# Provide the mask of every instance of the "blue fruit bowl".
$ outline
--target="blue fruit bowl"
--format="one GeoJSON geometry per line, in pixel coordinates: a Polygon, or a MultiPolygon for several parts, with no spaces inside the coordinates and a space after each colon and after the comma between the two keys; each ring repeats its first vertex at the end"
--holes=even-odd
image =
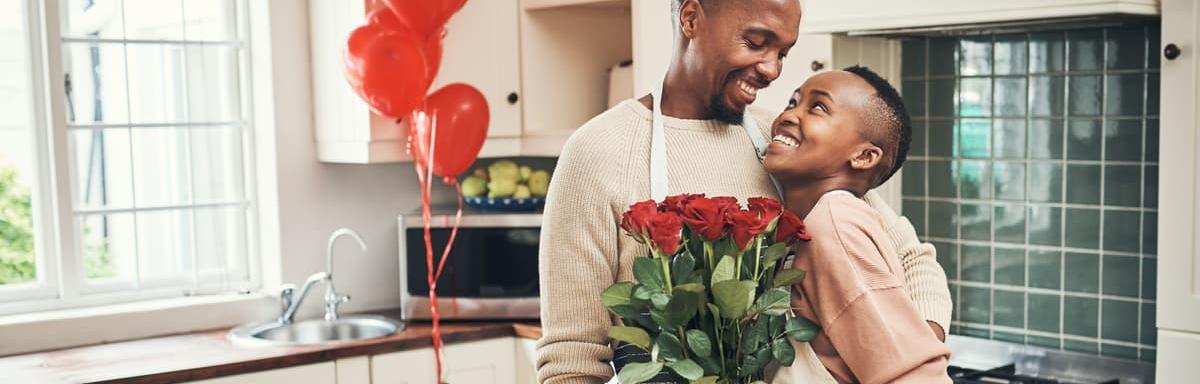
{"type": "Polygon", "coordinates": [[[540,197],[520,198],[499,198],[477,197],[464,197],[464,202],[469,206],[480,210],[491,211],[517,212],[530,211],[535,211],[541,208],[544,203],[544,198],[540,197]]]}

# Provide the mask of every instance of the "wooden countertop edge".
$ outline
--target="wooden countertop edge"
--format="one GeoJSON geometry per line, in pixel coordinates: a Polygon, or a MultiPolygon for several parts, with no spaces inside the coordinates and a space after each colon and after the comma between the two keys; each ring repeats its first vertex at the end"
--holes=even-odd
{"type": "MultiPolygon", "coordinates": [[[[126,377],[88,377],[86,369],[82,369],[83,383],[154,383],[192,381],[333,361],[337,359],[380,354],[431,347],[429,323],[415,323],[394,335],[377,339],[365,340],[330,346],[282,347],[275,351],[264,351],[268,355],[251,357],[243,360],[151,373],[134,373],[126,377]],[[279,352],[273,356],[270,352],[279,352]]],[[[537,339],[541,337],[541,329],[537,324],[512,322],[476,322],[472,323],[453,323],[443,324],[443,340],[448,344],[506,337],[537,339]]],[[[42,368],[45,372],[13,372],[21,378],[24,373],[34,378],[55,379],[71,382],[81,378],[68,372],[56,372],[51,368],[42,368]]],[[[191,333],[183,336],[201,337],[227,332],[226,330],[191,333]]],[[[5,358],[0,358],[0,367],[2,367],[5,358]]]]}

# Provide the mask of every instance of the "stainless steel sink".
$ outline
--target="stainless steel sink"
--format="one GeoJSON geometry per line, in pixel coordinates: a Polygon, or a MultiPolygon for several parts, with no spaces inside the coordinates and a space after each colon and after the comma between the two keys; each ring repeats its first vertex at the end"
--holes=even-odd
{"type": "Polygon", "coordinates": [[[235,344],[249,346],[279,346],[318,345],[384,337],[395,333],[403,329],[403,324],[381,316],[348,316],[333,320],[315,319],[286,324],[276,321],[246,324],[237,327],[230,331],[229,337],[235,344]]]}

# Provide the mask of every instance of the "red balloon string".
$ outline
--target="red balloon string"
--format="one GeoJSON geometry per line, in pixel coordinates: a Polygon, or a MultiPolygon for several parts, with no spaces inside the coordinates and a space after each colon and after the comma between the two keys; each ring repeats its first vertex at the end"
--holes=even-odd
{"type": "MultiPolygon", "coordinates": [[[[439,265],[435,270],[434,266],[431,229],[431,211],[432,163],[434,150],[433,135],[431,134],[428,142],[424,143],[429,150],[426,154],[426,164],[422,164],[420,160],[414,162],[414,167],[418,176],[421,191],[423,223],[427,270],[427,277],[432,325],[431,335],[435,360],[436,383],[443,383],[442,352],[443,342],[440,331],[440,316],[438,310],[436,287],[436,282],[444,265],[447,254],[439,261],[439,265]]],[[[436,130],[436,122],[430,122],[422,111],[413,111],[411,124],[414,124],[414,129],[429,129],[436,130]]]]}

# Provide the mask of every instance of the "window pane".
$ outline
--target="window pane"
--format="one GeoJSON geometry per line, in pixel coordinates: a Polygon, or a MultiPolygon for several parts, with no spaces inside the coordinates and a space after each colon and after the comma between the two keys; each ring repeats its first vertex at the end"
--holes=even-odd
{"type": "Polygon", "coordinates": [[[189,150],[187,128],[141,128],[132,130],[133,173],[134,197],[135,205],[141,208],[158,206],[187,204],[191,202],[191,173],[187,155],[189,150]]]}
{"type": "Polygon", "coordinates": [[[246,210],[243,206],[236,207],[206,208],[195,210],[196,230],[196,253],[198,260],[197,266],[201,274],[226,271],[230,270],[239,271],[244,274],[247,269],[246,260],[247,243],[246,238],[246,210]]]}
{"type": "Polygon", "coordinates": [[[125,46],[115,43],[74,43],[68,42],[64,44],[65,58],[65,69],[70,80],[67,90],[67,117],[69,122],[76,124],[99,123],[117,124],[129,122],[127,92],[125,46]]]}
{"type": "Polygon", "coordinates": [[[33,99],[29,62],[30,56],[29,38],[24,18],[27,14],[22,1],[0,1],[0,52],[5,52],[0,58],[0,106],[0,286],[36,282],[38,278],[38,261],[35,249],[34,187],[37,181],[35,143],[33,120],[29,101],[33,99]]]}
{"type": "Polygon", "coordinates": [[[199,204],[237,202],[244,200],[244,192],[242,131],[235,127],[221,126],[217,127],[192,129],[191,134],[191,143],[194,201],[199,204]]]}
{"type": "Polygon", "coordinates": [[[195,45],[186,48],[186,66],[188,121],[201,123],[236,121],[240,116],[240,107],[238,73],[238,57],[235,48],[225,46],[205,45],[195,45]]]}
{"type": "Polygon", "coordinates": [[[75,201],[78,209],[118,208],[128,208],[133,206],[133,187],[129,129],[123,128],[114,129],[88,129],[72,130],[70,134],[74,164],[73,172],[75,179],[75,201]]]}
{"type": "Polygon", "coordinates": [[[173,280],[178,281],[190,274],[192,267],[192,214],[188,211],[171,210],[167,211],[137,212],[136,217],[137,222],[138,264],[141,281],[173,280]]]}
{"type": "Polygon", "coordinates": [[[184,33],[187,40],[221,41],[233,40],[236,36],[235,18],[235,5],[233,0],[183,0],[184,33]]]}
{"type": "Polygon", "coordinates": [[[124,37],[124,20],[121,0],[70,0],[64,2],[66,13],[64,24],[64,35],[75,38],[84,37],[108,38],[117,39],[124,37]]]}
{"type": "Polygon", "coordinates": [[[183,38],[183,10],[181,0],[122,0],[125,24],[125,39],[156,39],[179,40],[183,38]]]}
{"type": "Polygon", "coordinates": [[[79,232],[82,237],[82,251],[85,263],[84,269],[86,277],[93,282],[136,282],[137,254],[134,215],[130,213],[106,215],[85,215],[79,221],[79,232]]]}
{"type": "Polygon", "coordinates": [[[186,97],[184,67],[184,50],[182,46],[159,44],[127,44],[129,75],[129,114],[133,123],[174,123],[186,121],[186,97]]]}

